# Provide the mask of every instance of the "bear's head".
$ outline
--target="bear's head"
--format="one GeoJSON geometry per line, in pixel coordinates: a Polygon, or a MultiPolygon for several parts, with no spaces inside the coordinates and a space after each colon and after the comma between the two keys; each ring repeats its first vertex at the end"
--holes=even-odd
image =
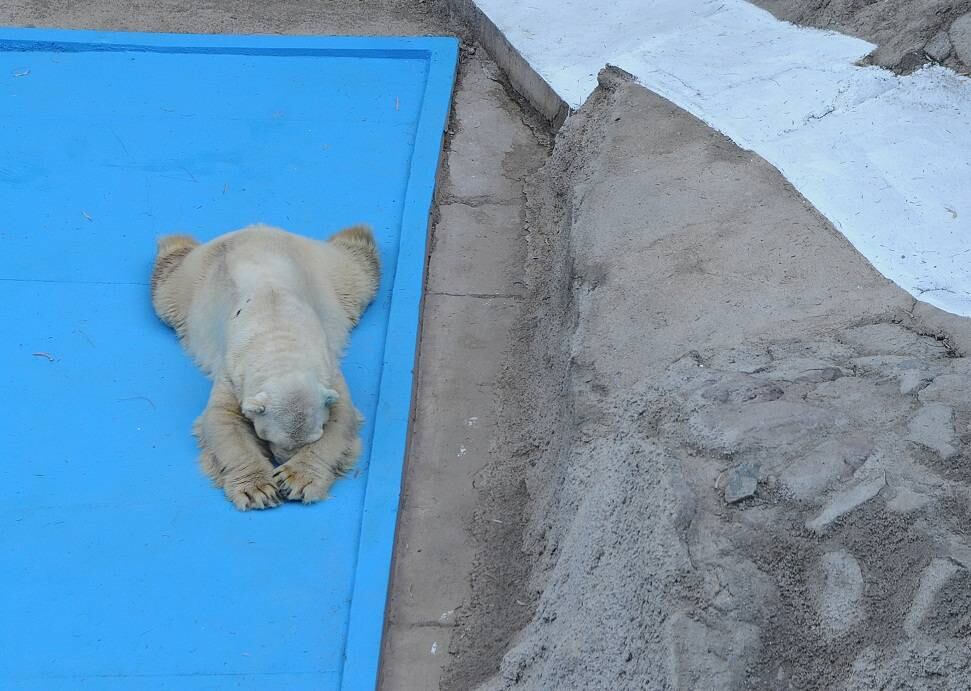
{"type": "Polygon", "coordinates": [[[268,444],[276,460],[281,463],[289,459],[298,449],[319,439],[329,418],[330,408],[338,399],[338,394],[312,376],[295,374],[275,378],[265,381],[257,394],[245,397],[241,406],[242,413],[252,422],[257,436],[268,444]]]}

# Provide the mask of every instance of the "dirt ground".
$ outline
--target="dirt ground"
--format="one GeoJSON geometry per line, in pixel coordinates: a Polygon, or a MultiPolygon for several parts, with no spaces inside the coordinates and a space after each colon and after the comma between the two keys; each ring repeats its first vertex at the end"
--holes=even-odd
{"type": "Polygon", "coordinates": [[[522,567],[509,561],[513,527],[483,541],[473,584],[473,601],[459,619],[459,639],[485,645],[496,632],[497,608],[521,606],[532,614],[492,678],[484,667],[471,668],[459,648],[445,688],[522,689],[586,688],[611,689],[966,689],[971,662],[969,569],[971,565],[971,364],[971,324],[918,303],[878,274],[773,168],[617,71],[607,71],[594,95],[559,132],[551,159],[527,184],[527,292],[498,401],[501,455],[482,486],[482,514],[519,519],[530,566],[525,594],[514,587],[522,567]],[[523,477],[528,498],[502,492],[523,477]]]}
{"type": "Polygon", "coordinates": [[[879,47],[869,57],[873,64],[907,73],[928,63],[940,63],[964,74],[971,74],[971,0],[751,0],[756,4],[770,11],[781,19],[798,24],[836,31],[856,36],[870,41],[879,47]]]}

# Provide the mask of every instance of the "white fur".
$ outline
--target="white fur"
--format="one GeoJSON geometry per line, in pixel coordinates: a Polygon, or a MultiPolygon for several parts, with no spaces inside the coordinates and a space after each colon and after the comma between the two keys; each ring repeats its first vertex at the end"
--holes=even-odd
{"type": "Polygon", "coordinates": [[[350,228],[324,243],[259,224],[232,232],[201,246],[186,236],[169,236],[160,240],[152,289],[156,313],[179,333],[185,348],[215,383],[209,405],[196,424],[204,469],[240,508],[263,508],[280,502],[279,492],[288,498],[315,501],[325,497],[332,482],[352,464],[361,450],[357,432],[361,418],[352,403],[339,366],[349,331],[376,292],[379,272],[376,249],[368,228],[350,228]],[[274,468],[261,440],[282,466],[274,468]]]}

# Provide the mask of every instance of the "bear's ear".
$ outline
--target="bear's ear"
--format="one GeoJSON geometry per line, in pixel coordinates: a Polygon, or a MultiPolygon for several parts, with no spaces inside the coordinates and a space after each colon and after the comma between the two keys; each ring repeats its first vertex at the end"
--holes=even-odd
{"type": "Polygon", "coordinates": [[[338,401],[339,397],[337,392],[325,386],[321,386],[321,390],[322,402],[325,408],[328,408],[338,401]]]}
{"type": "Polygon", "coordinates": [[[244,399],[241,407],[243,414],[249,418],[265,413],[269,395],[265,392],[260,392],[254,396],[244,399]]]}

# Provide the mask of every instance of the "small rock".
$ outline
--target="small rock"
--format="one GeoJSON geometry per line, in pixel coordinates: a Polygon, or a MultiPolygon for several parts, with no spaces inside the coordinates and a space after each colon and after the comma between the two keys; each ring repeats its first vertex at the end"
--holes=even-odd
{"type": "Polygon", "coordinates": [[[908,424],[909,433],[906,439],[932,450],[945,460],[955,457],[959,452],[959,442],[954,426],[954,411],[948,406],[937,403],[924,404],[908,424]]]}
{"type": "Polygon", "coordinates": [[[806,522],[806,528],[817,533],[822,533],[832,522],[877,496],[886,485],[886,475],[881,471],[864,478],[856,485],[834,495],[817,517],[806,522]]]}
{"type": "Polygon", "coordinates": [[[936,340],[913,332],[898,324],[881,323],[850,328],[844,332],[843,337],[848,344],[857,346],[871,355],[903,355],[911,358],[918,356],[929,359],[941,356],[943,350],[936,340]]]}
{"type": "Polygon", "coordinates": [[[703,400],[719,403],[739,403],[773,401],[783,397],[784,393],[783,389],[777,385],[770,382],[765,382],[750,376],[734,373],[726,373],[707,383],[699,392],[703,400]]]}
{"type": "Polygon", "coordinates": [[[921,509],[929,503],[930,499],[927,495],[916,492],[909,488],[905,487],[898,487],[895,492],[893,498],[887,502],[887,508],[891,511],[898,513],[909,513],[921,509]]]}
{"type": "Polygon", "coordinates": [[[919,392],[918,397],[921,403],[942,403],[948,405],[955,405],[960,408],[971,407],[971,378],[963,374],[944,374],[934,378],[933,382],[919,392]]]}
{"type": "Polygon", "coordinates": [[[778,381],[792,381],[814,383],[818,383],[826,381],[832,381],[846,374],[830,360],[804,357],[790,357],[780,359],[773,363],[771,367],[764,368],[759,372],[759,376],[778,381]]]}
{"type": "Polygon", "coordinates": [[[782,472],[782,481],[791,493],[800,500],[815,502],[820,494],[839,480],[850,478],[872,453],[872,447],[865,435],[849,435],[825,441],[810,452],[789,464],[782,472]]]}
{"type": "Polygon", "coordinates": [[[900,375],[899,386],[900,393],[904,395],[909,395],[919,391],[928,385],[933,381],[933,376],[928,373],[914,369],[907,369],[900,375]]]}
{"type": "Polygon", "coordinates": [[[951,559],[959,564],[966,569],[971,569],[971,545],[956,537],[949,538],[947,549],[947,556],[951,559]]]}
{"type": "Polygon", "coordinates": [[[961,569],[954,562],[939,558],[931,561],[922,574],[917,591],[912,602],[911,607],[904,621],[904,631],[911,637],[917,635],[919,627],[932,605],[937,593],[947,581],[961,569]]]}
{"type": "Polygon", "coordinates": [[[960,60],[967,65],[971,66],[971,13],[967,13],[954,21],[950,29],[949,36],[951,42],[955,53],[960,60]]]}
{"type": "Polygon", "coordinates": [[[834,381],[843,376],[842,370],[837,367],[825,367],[817,369],[808,370],[796,379],[797,382],[810,383],[821,383],[834,381]]]}
{"type": "Polygon", "coordinates": [[[897,70],[904,74],[909,74],[923,66],[926,60],[924,51],[920,49],[916,49],[908,52],[903,55],[896,65],[897,70]]]}
{"type": "Polygon", "coordinates": [[[930,57],[936,61],[941,62],[947,58],[951,53],[952,49],[952,45],[947,33],[948,32],[941,30],[934,37],[930,39],[924,47],[924,52],[930,57]]]}
{"type": "Polygon", "coordinates": [[[743,463],[731,470],[729,474],[724,492],[724,498],[727,503],[732,504],[753,496],[757,491],[759,466],[753,464],[743,463]]]}
{"type": "Polygon", "coordinates": [[[857,623],[863,619],[863,613],[860,606],[863,596],[864,582],[861,569],[857,560],[845,550],[825,553],[821,560],[823,581],[820,590],[820,620],[825,638],[832,640],[844,634],[857,623]]]}
{"type": "Polygon", "coordinates": [[[840,423],[831,410],[798,402],[782,400],[760,401],[730,406],[714,406],[698,411],[690,417],[685,430],[695,445],[727,454],[756,448],[773,449],[781,453],[786,451],[786,447],[795,446],[822,430],[831,428],[840,423]]]}

